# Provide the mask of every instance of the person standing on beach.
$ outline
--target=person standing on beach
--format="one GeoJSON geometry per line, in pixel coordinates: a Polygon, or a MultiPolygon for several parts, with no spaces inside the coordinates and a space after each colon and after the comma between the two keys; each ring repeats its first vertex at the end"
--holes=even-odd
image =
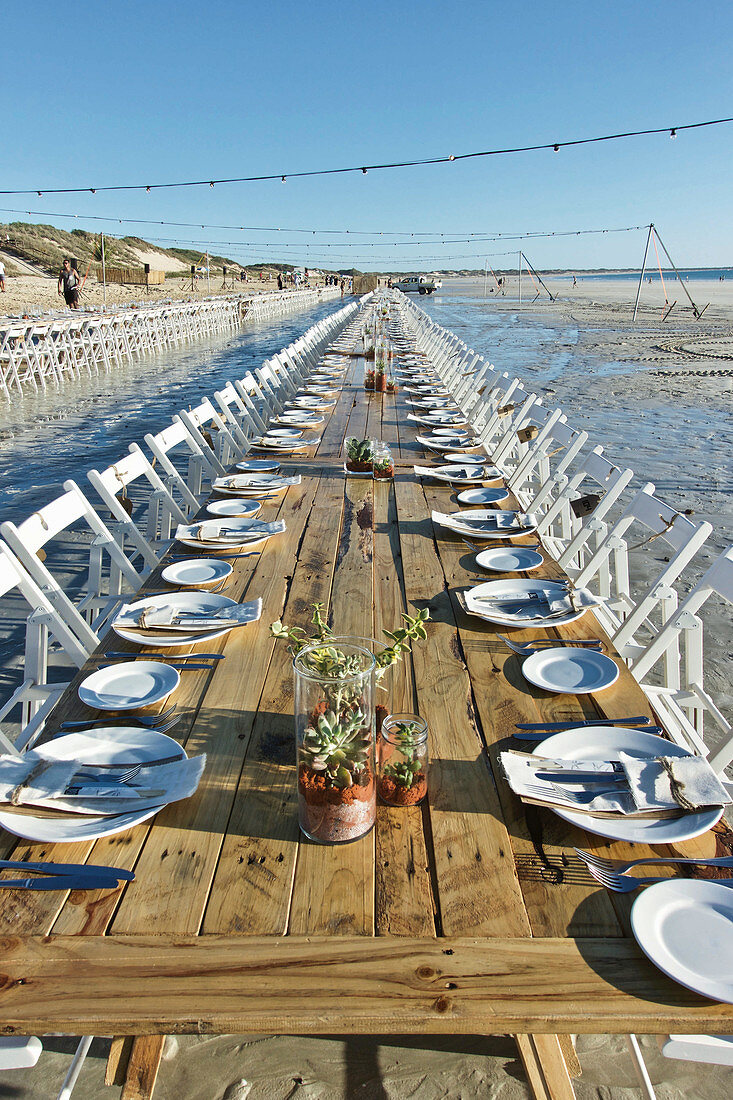
{"type": "Polygon", "coordinates": [[[72,268],[69,259],[64,258],[62,268],[58,282],[58,291],[59,295],[63,294],[67,306],[72,309],[77,309],[79,305],[79,279],[78,272],[72,268]]]}
{"type": "Polygon", "coordinates": [[[5,291],[5,270],[4,263],[0,260],[0,291],[4,293],[5,291]]]}

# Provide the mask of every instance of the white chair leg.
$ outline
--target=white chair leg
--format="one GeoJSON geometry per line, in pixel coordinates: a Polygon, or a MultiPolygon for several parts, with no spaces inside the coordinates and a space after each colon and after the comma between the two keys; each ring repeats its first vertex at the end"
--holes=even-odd
{"type": "Polygon", "coordinates": [[[10,1036],[0,1038],[0,1070],[17,1069],[25,1069],[34,1066],[38,1060],[43,1048],[40,1039],[34,1036],[10,1036]]]}
{"type": "Polygon", "coordinates": [[[648,1100],[656,1100],[656,1094],[649,1076],[638,1041],[635,1035],[629,1033],[626,1037],[629,1050],[639,1081],[642,1093],[648,1100]]]}
{"type": "Polygon", "coordinates": [[[70,1067],[56,1100],[69,1100],[94,1037],[95,1036],[83,1036],[73,1057],[70,1067]]]}

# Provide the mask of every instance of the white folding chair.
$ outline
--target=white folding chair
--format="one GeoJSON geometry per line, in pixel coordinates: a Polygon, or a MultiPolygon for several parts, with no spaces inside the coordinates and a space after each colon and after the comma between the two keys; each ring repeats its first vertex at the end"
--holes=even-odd
{"type": "Polygon", "coordinates": [[[534,440],[530,442],[525,455],[507,482],[521,507],[535,511],[546,509],[554,493],[569,483],[566,471],[573,463],[587,443],[588,432],[574,430],[563,419],[552,414],[546,421],[534,440]]]}
{"type": "MultiPolygon", "coordinates": [[[[0,749],[15,752],[31,744],[42,729],[48,714],[68,685],[68,677],[84,664],[93,646],[89,645],[89,629],[77,612],[79,633],[70,626],[51,601],[51,593],[43,591],[21,564],[8,546],[0,540],[0,596],[10,599],[17,592],[30,610],[20,621],[25,634],[23,663],[14,678],[18,681],[10,696],[0,707],[0,722],[4,721],[16,706],[20,706],[19,735],[12,739],[0,730],[0,749]],[[62,682],[49,679],[49,665],[58,663],[57,658],[63,658],[62,672],[67,678],[62,682]],[[59,646],[59,650],[51,649],[49,638],[59,646]]],[[[72,614],[76,610],[69,604],[72,614]]]]}
{"type": "Polygon", "coordinates": [[[717,596],[728,604],[733,604],[733,545],[713,563],[679,606],[669,617],[653,639],[634,659],[632,672],[641,685],[668,732],[677,742],[703,755],[710,755],[711,766],[720,774],[733,760],[733,728],[704,687],[703,621],[698,613],[709,598],[717,596]],[[709,714],[723,734],[723,741],[712,750],[705,741],[704,714],[709,714]],[[662,683],[659,683],[659,662],[663,662],[662,683]],[[649,678],[657,670],[657,683],[649,678]],[[683,644],[680,655],[680,639],[683,644]]]}
{"type": "Polygon", "coordinates": [[[176,496],[185,512],[198,511],[206,495],[203,488],[204,472],[207,468],[203,453],[204,441],[198,442],[187,426],[179,417],[174,417],[171,425],[156,434],[148,433],[144,438],[153,456],[153,461],[159,464],[161,469],[161,477],[165,476],[166,485],[171,493],[176,496]]]}
{"type": "Polygon", "coordinates": [[[134,443],[129,446],[130,453],[102,472],[95,469],[88,471],[87,477],[115,521],[113,532],[120,549],[135,562],[138,555],[142,558],[141,576],[147,575],[157,564],[170,545],[173,525],[187,522],[188,512],[178,504],[169,488],[160,477],[139,445],[134,443]]]}
{"type": "Polygon", "coordinates": [[[40,509],[18,526],[8,520],[0,526],[0,531],[18,559],[66,623],[91,651],[98,643],[98,634],[126,596],[137,591],[143,580],[107,527],[74,481],[66,481],[64,494],[40,509]],[[61,586],[48,566],[68,572],[70,580],[61,586]],[[45,562],[38,557],[41,550],[44,554],[45,562]],[[75,594],[75,602],[69,597],[69,591],[75,594]]]}
{"type": "Polygon", "coordinates": [[[557,494],[549,505],[542,495],[548,487],[547,482],[538,493],[537,507],[548,505],[547,509],[539,524],[537,533],[563,569],[577,574],[591,553],[591,541],[595,550],[608,531],[607,518],[615,507],[634,476],[631,468],[621,469],[604,457],[602,446],[597,446],[583,457],[579,466],[563,486],[564,472],[551,490],[557,494]]]}
{"type": "Polygon", "coordinates": [[[221,476],[232,462],[242,457],[244,451],[238,446],[223,420],[207,397],[199,405],[192,409],[179,411],[178,417],[185,426],[191,437],[196,443],[203,457],[205,469],[210,479],[221,476]]]}
{"type": "Polygon", "coordinates": [[[637,633],[656,634],[661,626],[652,619],[652,613],[660,613],[662,625],[677,606],[677,595],[673,585],[713,530],[708,521],[695,522],[657,497],[652,483],[647,483],[635,496],[580,570],[565,567],[577,586],[591,586],[605,601],[596,610],[597,617],[612,636],[620,655],[633,659],[638,651],[637,633]],[[664,563],[651,584],[632,576],[633,552],[650,547],[662,547],[670,553],[669,561],[664,563]]]}

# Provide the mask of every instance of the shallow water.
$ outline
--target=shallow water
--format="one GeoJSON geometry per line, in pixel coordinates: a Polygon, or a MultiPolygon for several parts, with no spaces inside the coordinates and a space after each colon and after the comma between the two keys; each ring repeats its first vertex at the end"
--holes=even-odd
{"type": "Polygon", "coordinates": [[[12,405],[0,407],[0,520],[20,521],[63,492],[63,482],[71,477],[85,490],[87,469],[104,469],[126,454],[129,442],[142,442],[145,433],[161,431],[181,408],[195,405],[234,378],[238,378],[302,334],[310,325],[341,308],[342,303],[330,301],[274,321],[250,324],[238,334],[221,336],[153,357],[134,361],[110,374],[67,384],[63,389],[16,399],[12,405]]]}

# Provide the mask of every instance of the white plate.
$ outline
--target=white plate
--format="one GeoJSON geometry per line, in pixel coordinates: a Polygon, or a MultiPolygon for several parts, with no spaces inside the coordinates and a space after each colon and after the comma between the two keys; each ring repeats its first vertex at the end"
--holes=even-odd
{"type": "MultiPolygon", "coordinates": [[[[479,488],[461,491],[457,497],[458,502],[469,505],[476,505],[496,503],[504,499],[509,495],[507,490],[502,488],[479,488]]],[[[448,456],[450,460],[455,460],[457,456],[448,456]]],[[[481,480],[490,480],[486,476],[481,480]]],[[[465,459],[466,456],[461,456],[465,459]]]]}
{"type": "MultiPolygon", "coordinates": [[[[526,611],[510,613],[504,610],[499,610],[491,601],[481,605],[480,617],[490,622],[505,626],[527,628],[565,625],[580,618],[589,608],[583,608],[550,618],[551,613],[548,605],[538,602],[530,603],[526,611]]],[[[510,597],[516,593],[544,591],[551,599],[558,599],[567,593],[566,587],[558,582],[542,578],[528,579],[518,579],[489,581],[470,589],[474,594],[496,597],[506,594],[510,597]]],[[[478,614],[474,610],[470,614],[478,614]]]]}
{"type": "Polygon", "coordinates": [[[261,442],[257,442],[252,445],[254,450],[261,451],[285,454],[302,451],[314,444],[315,440],[281,440],[267,439],[263,438],[261,442]]]}
{"type": "Polygon", "coordinates": [[[443,437],[447,437],[453,439],[460,440],[467,437],[468,433],[464,430],[457,430],[454,428],[441,428],[440,427],[433,429],[432,436],[443,437]]]}
{"type": "Polygon", "coordinates": [[[177,670],[162,662],[144,661],[126,661],[96,670],[83,680],[78,689],[79,698],[87,706],[101,710],[123,711],[151,705],[164,699],[180,684],[180,675],[177,670]]]}
{"type": "MultiPolygon", "coordinates": [[[[119,762],[141,762],[178,755],[183,759],[186,755],[184,749],[173,739],[152,729],[112,726],[71,733],[57,737],[43,746],[44,754],[60,760],[78,759],[89,765],[119,762]]],[[[161,807],[105,817],[97,816],[69,815],[69,819],[48,819],[26,814],[0,812],[0,826],[17,836],[41,843],[90,840],[119,833],[153,816],[161,807]]]]}
{"type": "Polygon", "coordinates": [[[433,468],[430,475],[436,478],[459,484],[468,484],[483,481],[483,465],[473,464],[449,464],[433,468]]]}
{"type": "Polygon", "coordinates": [[[183,587],[195,587],[220,581],[232,574],[233,568],[231,564],[221,559],[209,558],[193,558],[175,563],[166,567],[161,574],[162,578],[166,583],[183,587]]]}
{"type": "Polygon", "coordinates": [[[543,556],[539,552],[523,547],[500,547],[482,551],[475,556],[476,565],[494,572],[532,571],[543,563],[543,556]]]}
{"type": "Polygon", "coordinates": [[[545,649],[530,656],[523,661],[521,668],[524,678],[530,683],[546,691],[562,694],[589,694],[602,690],[614,683],[619,675],[619,667],[613,659],[597,651],[559,647],[545,649]]]}
{"type": "Polygon", "coordinates": [[[176,539],[181,543],[213,552],[217,550],[233,551],[242,548],[254,548],[273,536],[262,529],[270,525],[254,517],[237,517],[213,519],[205,525],[216,532],[216,539],[202,539],[199,535],[183,534],[176,539]]]}
{"type": "MultiPolygon", "coordinates": [[[[146,607],[171,605],[183,611],[194,612],[205,612],[237,605],[237,601],[217,593],[195,592],[175,592],[158,595],[139,600],[129,605],[132,610],[141,610],[146,607]]],[[[113,621],[112,626],[115,632],[122,638],[150,648],[191,645],[199,642],[208,641],[226,634],[232,627],[226,627],[205,632],[193,632],[189,634],[179,631],[166,634],[161,631],[144,631],[131,627],[120,627],[113,621]]]]}
{"type": "MultiPolygon", "coordinates": [[[[676,744],[658,736],[641,731],[616,727],[591,726],[564,731],[547,738],[534,750],[537,755],[554,759],[581,760],[597,759],[620,760],[620,751],[636,757],[659,756],[686,756],[692,754],[676,744]]],[[[680,841],[698,836],[710,829],[722,816],[723,808],[682,815],[677,818],[600,818],[555,807],[552,811],[565,820],[597,835],[612,839],[653,845],[680,841]]]]}
{"type": "Polygon", "coordinates": [[[213,488],[216,493],[224,495],[264,497],[284,490],[289,487],[282,477],[274,474],[254,472],[240,475],[229,475],[216,481],[213,488]]]}
{"type": "Polygon", "coordinates": [[[236,469],[247,472],[274,472],[279,470],[281,465],[279,462],[263,459],[249,459],[237,463],[236,469]]]}
{"type": "Polygon", "coordinates": [[[683,986],[712,999],[733,1004],[733,888],[710,880],[692,879],[670,879],[650,886],[636,898],[631,911],[631,927],[638,944],[650,960],[664,973],[683,986]]]}
{"type": "Polygon", "coordinates": [[[502,516],[516,515],[516,513],[509,510],[481,509],[475,508],[469,511],[452,513],[452,518],[458,522],[465,520],[478,520],[485,524],[484,529],[472,530],[466,529],[456,533],[464,534],[477,539],[504,539],[529,534],[536,530],[537,523],[531,523],[524,527],[499,527],[497,517],[502,516]]]}
{"type": "Polygon", "coordinates": [[[251,498],[235,499],[221,500],[214,501],[207,505],[207,511],[210,515],[219,516],[245,518],[254,517],[260,509],[262,502],[251,498]]]}
{"type": "Polygon", "coordinates": [[[324,417],[320,416],[313,418],[299,417],[297,414],[289,415],[280,415],[279,420],[295,427],[305,430],[316,428],[323,423],[324,417]]]}
{"type": "Polygon", "coordinates": [[[264,439],[283,440],[295,440],[300,438],[303,434],[303,430],[293,427],[285,427],[287,428],[269,429],[265,434],[264,439]]]}

